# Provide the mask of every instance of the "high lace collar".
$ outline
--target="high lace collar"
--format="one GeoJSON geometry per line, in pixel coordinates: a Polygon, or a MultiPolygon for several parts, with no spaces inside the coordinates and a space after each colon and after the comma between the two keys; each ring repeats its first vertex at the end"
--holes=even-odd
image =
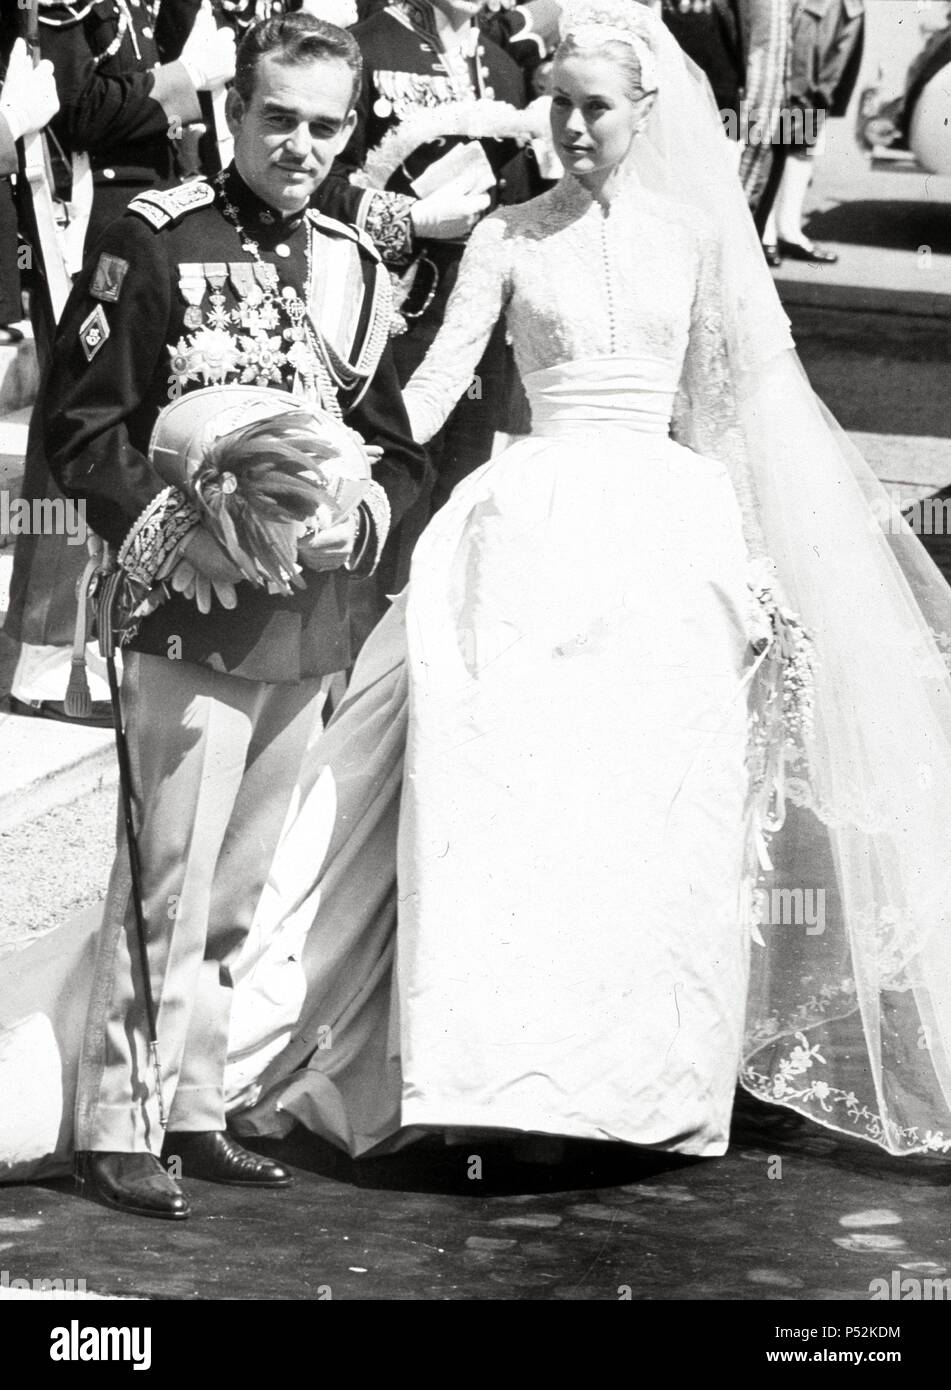
{"type": "Polygon", "coordinates": [[[632,167],[628,164],[622,170],[610,202],[606,206],[599,203],[595,197],[573,173],[566,171],[555,190],[559,202],[569,210],[585,214],[594,207],[604,216],[614,215],[621,208],[628,209],[633,199],[639,194],[643,195],[644,191],[632,167]]]}

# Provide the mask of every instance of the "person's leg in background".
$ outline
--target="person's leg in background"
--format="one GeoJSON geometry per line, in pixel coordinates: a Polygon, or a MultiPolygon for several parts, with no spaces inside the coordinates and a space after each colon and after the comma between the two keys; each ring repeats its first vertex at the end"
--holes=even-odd
{"type": "Polygon", "coordinates": [[[816,161],[825,151],[826,133],[824,124],[814,144],[794,146],[788,150],[773,210],[775,221],[775,243],[781,257],[804,260],[817,263],[834,263],[838,258],[835,253],[816,245],[803,231],[803,213],[806,196],[814,174],[816,161]]]}

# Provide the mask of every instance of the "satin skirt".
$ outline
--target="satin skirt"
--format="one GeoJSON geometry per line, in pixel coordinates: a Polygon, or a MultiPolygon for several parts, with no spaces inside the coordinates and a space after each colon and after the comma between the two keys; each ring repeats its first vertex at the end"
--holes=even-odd
{"type": "Polygon", "coordinates": [[[317,746],[304,785],[304,805],[324,806],[317,880],[299,878],[300,842],[274,877],[275,902],[294,900],[300,924],[317,907],[303,959],[301,1018],[254,1090],[258,1102],[235,1120],[252,1133],[276,1133],[295,1119],[355,1153],[432,1129],[525,1131],[615,1140],[695,1154],[720,1154],[726,1147],[740,1055],[748,973],[748,933],[738,910],[746,794],[747,560],[736,499],[724,468],[668,439],[670,396],[656,383],[619,374],[617,361],[579,364],[527,379],[536,429],[466,480],[430,524],[415,550],[410,583],[364,647],[345,703],[317,746]],[[372,989],[351,993],[337,1026],[320,955],[373,941],[372,989]],[[386,900],[380,877],[388,860],[399,867],[386,900]]]}

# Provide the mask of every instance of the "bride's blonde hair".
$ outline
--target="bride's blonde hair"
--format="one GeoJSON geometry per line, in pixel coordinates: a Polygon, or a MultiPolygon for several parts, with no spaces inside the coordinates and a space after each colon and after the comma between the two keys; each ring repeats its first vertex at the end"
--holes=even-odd
{"type": "Polygon", "coordinates": [[[571,0],[563,7],[560,27],[561,39],[553,57],[557,59],[577,54],[604,52],[625,73],[629,94],[632,99],[657,91],[656,65],[650,41],[652,26],[659,22],[638,0],[571,0]]]}

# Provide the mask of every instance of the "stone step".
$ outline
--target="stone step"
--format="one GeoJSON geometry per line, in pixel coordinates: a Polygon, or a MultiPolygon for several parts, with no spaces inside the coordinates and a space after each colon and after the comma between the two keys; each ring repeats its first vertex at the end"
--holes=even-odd
{"type": "Polygon", "coordinates": [[[0,709],[0,760],[4,768],[0,785],[0,834],[14,826],[31,822],[54,807],[66,805],[100,788],[115,785],[117,778],[114,736],[112,730],[77,727],[66,723],[9,714],[0,709]]]}
{"type": "MultiPolygon", "coordinates": [[[[0,709],[0,832],[30,822],[54,807],[65,805],[99,788],[113,785],[117,779],[113,732],[10,714],[0,709]]],[[[0,625],[8,606],[14,548],[0,549],[0,625]]],[[[2,678],[12,671],[17,648],[0,634],[0,690],[7,690],[10,681],[2,678]]]]}
{"type": "Polygon", "coordinates": [[[10,411],[0,415],[0,486],[11,489],[18,487],[23,475],[24,463],[29,425],[33,407],[25,406],[15,411],[10,411]]]}
{"type": "MultiPolygon", "coordinates": [[[[0,417],[0,493],[11,499],[21,496],[27,438],[32,407],[26,406],[18,410],[9,412],[0,417]]],[[[0,508],[0,554],[3,547],[12,546],[15,537],[8,534],[9,529],[7,509],[0,508]]]]}
{"type": "Polygon", "coordinates": [[[35,398],[38,386],[39,374],[35,345],[29,320],[15,325],[25,336],[20,344],[9,346],[0,346],[0,415],[6,415],[30,406],[35,398]]]}

